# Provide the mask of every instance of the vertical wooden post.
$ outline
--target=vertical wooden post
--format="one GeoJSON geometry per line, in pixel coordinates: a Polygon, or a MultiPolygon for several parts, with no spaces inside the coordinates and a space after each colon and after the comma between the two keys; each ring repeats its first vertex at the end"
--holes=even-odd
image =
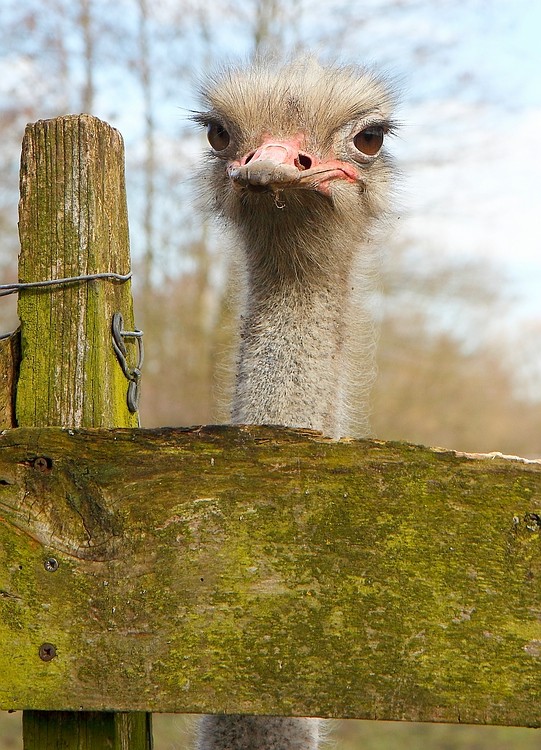
{"type": "MultiPolygon", "coordinates": [[[[118,131],[93,117],[82,115],[39,121],[26,128],[21,162],[19,227],[21,243],[19,266],[20,281],[25,282],[110,272],[124,275],[129,271],[129,245],[122,140],[118,131]]],[[[16,416],[19,426],[116,427],[137,427],[137,416],[129,413],[126,404],[127,381],[115,357],[111,342],[111,320],[114,312],[122,312],[125,328],[134,330],[130,284],[96,280],[57,288],[46,287],[22,292],[19,297],[22,343],[22,359],[17,391],[16,416]]]]}
{"type": "Polygon", "coordinates": [[[20,358],[20,332],[16,331],[6,338],[0,340],[0,430],[16,426],[15,413],[15,391],[19,368],[20,358]]]}
{"type": "MultiPolygon", "coordinates": [[[[21,250],[19,262],[20,281],[26,282],[103,273],[127,274],[130,264],[122,137],[107,124],[85,114],[41,121],[27,127],[23,143],[19,219],[21,250]]],[[[130,412],[127,405],[128,382],[114,354],[111,336],[112,316],[118,311],[124,318],[124,329],[133,331],[133,315],[130,283],[100,279],[60,286],[23,290],[19,296],[19,316],[21,323],[21,361],[16,400],[16,418],[18,426],[113,427],[136,427],[137,415],[130,412]]],[[[120,750],[151,750],[151,714],[25,711],[23,716],[24,750],[95,750],[108,747],[120,750]]],[[[126,341],[127,357],[135,367],[135,342],[126,341]]]]}
{"type": "Polygon", "coordinates": [[[23,715],[24,748],[34,750],[96,750],[135,750],[152,747],[151,723],[148,719],[149,714],[139,713],[87,712],[63,712],[25,711],[23,715]]]}

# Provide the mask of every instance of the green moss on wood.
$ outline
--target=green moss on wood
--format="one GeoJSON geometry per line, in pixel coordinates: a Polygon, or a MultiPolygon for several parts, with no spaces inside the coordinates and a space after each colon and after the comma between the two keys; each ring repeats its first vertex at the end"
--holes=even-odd
{"type": "MultiPolygon", "coordinates": [[[[21,167],[20,238],[19,276],[23,282],[107,272],[126,274],[130,267],[122,140],[117,131],[93,117],[82,115],[39,121],[27,127],[23,144],[21,167]]],[[[111,341],[111,321],[115,311],[123,314],[126,329],[134,330],[130,284],[99,280],[60,287],[25,290],[19,295],[19,315],[22,326],[22,362],[17,394],[17,421],[19,425],[135,426],[138,418],[126,409],[127,382],[115,357],[111,341]]],[[[135,359],[135,343],[128,342],[129,356],[135,359]]]]}
{"type": "Polygon", "coordinates": [[[15,401],[16,387],[20,362],[20,333],[17,331],[7,338],[0,340],[0,428],[8,428],[16,426],[15,412],[15,401]]]}
{"type": "MultiPolygon", "coordinates": [[[[22,281],[37,281],[107,272],[125,275],[130,267],[122,140],[116,130],[92,117],[85,115],[61,117],[27,126],[21,162],[20,238],[19,274],[22,281]]],[[[56,287],[23,290],[19,297],[19,315],[21,322],[22,358],[17,387],[16,424],[30,426],[136,426],[137,416],[129,413],[126,401],[128,383],[113,352],[111,333],[112,314],[121,312],[127,329],[134,329],[130,285],[97,280],[56,287]]],[[[74,592],[69,584],[66,591],[64,574],[43,574],[44,549],[40,549],[32,568],[17,555],[19,571],[40,570],[39,595],[20,597],[32,605],[20,615],[25,671],[34,688],[27,705],[52,710],[56,704],[48,698],[58,680],[69,682],[72,650],[72,634],[60,618],[41,628],[33,604],[47,612],[49,587],[69,598],[74,592]],[[39,643],[52,643],[57,655],[48,663],[39,659],[39,643]]],[[[151,746],[150,716],[111,715],[36,713],[24,716],[25,748],[72,747],[129,747],[143,750],[151,746]],[[143,720],[148,731],[141,730],[143,720]]],[[[78,481],[63,494],[63,507],[57,505],[46,484],[39,489],[43,503],[41,513],[48,516],[46,527],[51,533],[46,545],[54,544],[75,519],[83,536],[98,545],[116,531],[110,517],[78,481]]],[[[5,674],[22,666],[17,660],[7,663],[5,674]]],[[[13,701],[23,700],[10,680],[13,701]]],[[[99,692],[99,673],[90,684],[99,692]]],[[[5,612],[2,622],[9,624],[12,612],[5,612]]],[[[30,575],[27,582],[34,587],[37,581],[30,575]]],[[[88,592],[80,607],[88,607],[88,592]]],[[[126,342],[132,357],[134,343],[126,342]]],[[[30,483],[36,483],[34,468],[30,483]]]]}
{"type": "Polygon", "coordinates": [[[14,430],[0,439],[0,474],[10,481],[0,486],[6,542],[16,536],[23,548],[7,544],[3,569],[14,571],[3,586],[20,597],[18,620],[8,602],[1,637],[13,642],[9,687],[0,692],[1,706],[134,710],[247,712],[541,725],[541,662],[541,466],[502,460],[474,460],[407,445],[368,442],[330,443],[309,433],[265,428],[218,428],[191,430],[120,430],[108,431],[14,430]],[[39,638],[59,642],[58,664],[35,664],[39,638]],[[56,574],[47,573],[38,560],[52,553],[62,562],[56,574]],[[47,455],[53,462],[49,473],[31,467],[35,455],[47,455]],[[24,572],[16,568],[26,554],[24,572]]]}

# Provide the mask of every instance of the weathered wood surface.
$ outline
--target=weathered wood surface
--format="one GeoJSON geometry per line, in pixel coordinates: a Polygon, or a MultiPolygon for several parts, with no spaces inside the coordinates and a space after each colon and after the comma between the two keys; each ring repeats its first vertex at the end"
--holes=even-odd
{"type": "MultiPolygon", "coordinates": [[[[39,121],[26,127],[21,159],[19,219],[20,241],[19,280],[30,282],[102,273],[127,274],[130,263],[122,136],[108,124],[86,114],[39,121]]],[[[24,427],[59,425],[70,427],[130,427],[138,424],[137,415],[129,412],[127,405],[128,382],[113,351],[111,327],[114,312],[123,315],[126,330],[133,330],[133,314],[130,284],[101,279],[60,286],[27,289],[20,291],[18,309],[21,326],[21,360],[16,392],[15,424],[24,427]]],[[[54,701],[42,703],[30,699],[25,706],[48,709],[40,713],[25,712],[23,719],[25,750],[46,750],[60,747],[64,750],[95,750],[99,747],[121,747],[133,750],[148,750],[151,746],[151,715],[121,714],[97,717],[94,713],[78,712],[70,717],[53,711],[58,706],[54,701]]],[[[125,342],[131,358],[135,359],[134,342],[125,342]]],[[[37,632],[30,618],[27,622],[31,636],[37,632]]],[[[0,643],[9,650],[9,640],[0,643]]],[[[36,684],[29,692],[40,691],[36,684]]]]}
{"type": "Polygon", "coordinates": [[[23,718],[23,728],[26,746],[37,750],[135,750],[139,748],[152,747],[151,729],[146,714],[99,712],[88,712],[85,723],[81,721],[81,714],[76,712],[61,712],[25,711],[23,718]],[[52,732],[51,721],[53,716],[56,724],[52,732]]]}
{"type": "Polygon", "coordinates": [[[0,705],[4,708],[106,709],[193,712],[243,712],[530,725],[541,726],[541,467],[502,459],[476,460],[414,446],[365,441],[332,443],[310,433],[258,427],[211,427],[191,430],[9,430],[0,436],[0,674],[0,705]],[[56,646],[56,658],[44,663],[37,652],[44,641],[56,646]],[[59,562],[57,571],[47,570],[49,557],[59,562]]]}
{"type": "Polygon", "coordinates": [[[15,402],[16,386],[19,369],[20,357],[20,332],[17,331],[7,338],[0,340],[0,428],[11,427],[16,427],[15,412],[15,402]]]}
{"type": "MultiPolygon", "coordinates": [[[[21,247],[19,262],[19,281],[30,282],[108,272],[124,275],[129,272],[128,226],[124,174],[124,151],[121,135],[108,124],[88,115],[71,115],[29,124],[24,135],[21,162],[19,224],[21,247]]],[[[123,426],[126,422],[126,401],[127,383],[111,346],[111,322],[114,311],[122,313],[126,330],[133,330],[133,315],[130,282],[117,283],[100,279],[58,287],[47,287],[22,291],[19,295],[19,317],[22,323],[22,360],[17,395],[17,424],[22,425],[52,425],[123,426]]],[[[127,341],[131,359],[135,360],[135,344],[127,341]]],[[[128,414],[129,426],[137,426],[137,416],[128,414]]]]}

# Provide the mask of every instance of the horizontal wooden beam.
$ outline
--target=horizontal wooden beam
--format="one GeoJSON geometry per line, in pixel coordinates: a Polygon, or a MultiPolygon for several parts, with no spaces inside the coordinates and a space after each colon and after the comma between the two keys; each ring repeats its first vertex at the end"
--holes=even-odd
{"type": "Polygon", "coordinates": [[[122,430],[12,429],[0,434],[0,707],[4,709],[99,710],[250,713],[541,725],[541,466],[500,459],[480,460],[415,446],[369,441],[330,442],[313,433],[261,427],[207,427],[190,429],[122,430]]]}

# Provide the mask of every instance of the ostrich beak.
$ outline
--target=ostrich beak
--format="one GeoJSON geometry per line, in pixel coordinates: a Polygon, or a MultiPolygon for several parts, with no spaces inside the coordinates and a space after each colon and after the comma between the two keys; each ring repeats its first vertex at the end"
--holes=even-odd
{"type": "MultiPolygon", "coordinates": [[[[297,144],[291,141],[267,142],[255,151],[245,155],[241,160],[230,164],[228,168],[228,174],[232,181],[242,187],[261,189],[279,189],[297,182],[303,169],[297,144]]],[[[312,164],[311,156],[303,155],[305,164],[312,164]]]]}
{"type": "Polygon", "coordinates": [[[227,172],[234,185],[240,188],[246,188],[253,191],[266,191],[275,192],[288,187],[294,187],[310,189],[329,195],[330,191],[329,182],[335,179],[345,179],[350,182],[359,181],[359,175],[351,164],[335,160],[321,162],[314,156],[299,149],[297,139],[280,141],[267,141],[255,151],[249,153],[242,157],[240,161],[233,161],[228,165],[227,172]]]}

